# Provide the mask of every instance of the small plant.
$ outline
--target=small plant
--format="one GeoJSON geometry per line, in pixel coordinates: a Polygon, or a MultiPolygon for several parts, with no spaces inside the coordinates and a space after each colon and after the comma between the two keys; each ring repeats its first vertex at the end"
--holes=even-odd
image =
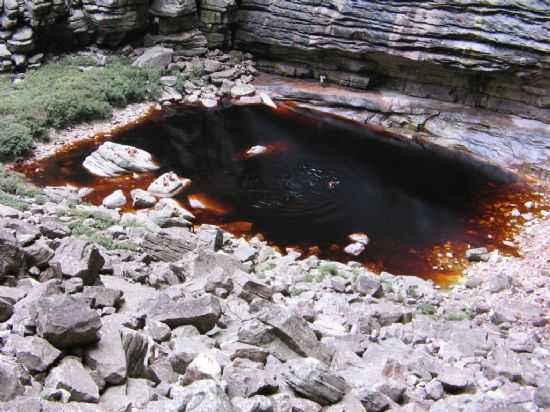
{"type": "Polygon", "coordinates": [[[28,203],[22,200],[16,196],[0,191],[0,204],[17,209],[23,211],[28,209],[29,205],[28,203]]]}
{"type": "Polygon", "coordinates": [[[319,268],[320,275],[323,279],[330,276],[337,276],[340,274],[336,265],[332,263],[328,263],[326,264],[322,264],[319,268]]]}
{"type": "Polygon", "coordinates": [[[20,196],[29,198],[38,199],[42,195],[42,191],[37,187],[27,182],[22,174],[5,169],[3,166],[0,166],[0,191],[13,196],[11,197],[20,196]]]}
{"type": "Polygon", "coordinates": [[[427,303],[423,303],[419,305],[418,304],[417,311],[420,313],[424,315],[433,316],[437,314],[437,308],[435,305],[427,303]]]}
{"type": "Polygon", "coordinates": [[[452,312],[446,314],[445,319],[449,321],[459,321],[468,320],[472,317],[470,315],[467,311],[461,310],[460,311],[452,312]]]}

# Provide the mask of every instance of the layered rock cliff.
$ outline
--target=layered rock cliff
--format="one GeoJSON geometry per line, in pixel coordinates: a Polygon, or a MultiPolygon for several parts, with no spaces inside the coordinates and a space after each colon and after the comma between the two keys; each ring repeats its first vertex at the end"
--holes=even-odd
{"type": "Polygon", "coordinates": [[[302,77],[322,76],[339,83],[365,88],[371,85],[383,85],[410,95],[463,103],[550,121],[550,14],[550,2],[545,0],[491,0],[358,1],[354,0],[243,0],[240,7],[236,44],[269,60],[264,63],[264,69],[302,77]]]}

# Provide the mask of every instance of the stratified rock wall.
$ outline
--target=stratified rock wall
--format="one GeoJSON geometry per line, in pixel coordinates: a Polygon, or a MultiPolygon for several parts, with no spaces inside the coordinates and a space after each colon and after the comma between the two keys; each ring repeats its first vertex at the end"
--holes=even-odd
{"type": "Polygon", "coordinates": [[[425,0],[421,1],[351,0],[242,0],[239,13],[240,22],[235,36],[237,46],[249,50],[266,59],[262,66],[268,70],[303,77],[324,77],[329,81],[361,88],[374,84],[383,85],[415,96],[462,102],[495,110],[549,120],[550,92],[550,0],[425,0]]]}

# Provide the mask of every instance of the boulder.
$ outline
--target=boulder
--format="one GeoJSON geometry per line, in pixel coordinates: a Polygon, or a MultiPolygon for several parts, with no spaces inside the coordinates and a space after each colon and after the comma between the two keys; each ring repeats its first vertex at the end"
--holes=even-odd
{"type": "Polygon", "coordinates": [[[18,274],[22,273],[25,267],[24,258],[24,253],[22,249],[19,245],[17,239],[12,231],[5,229],[0,229],[0,280],[7,275],[13,275],[17,276],[18,274]]]}
{"type": "Polygon", "coordinates": [[[35,372],[44,372],[58,359],[61,354],[61,352],[44,339],[39,337],[27,337],[23,338],[17,339],[15,349],[17,360],[30,371],[35,372]]]}
{"type": "Polygon", "coordinates": [[[214,327],[221,314],[221,308],[218,299],[211,295],[207,295],[196,298],[189,298],[171,299],[166,295],[162,295],[157,299],[148,303],[146,311],[148,319],[162,322],[173,328],[184,325],[194,325],[201,333],[205,333],[214,327]]]}
{"type": "Polygon", "coordinates": [[[149,368],[151,360],[153,356],[153,351],[157,348],[154,342],[148,335],[126,328],[121,328],[120,332],[121,336],[123,350],[124,350],[127,368],[127,373],[128,377],[150,379],[151,375],[149,368]]]}
{"type": "Polygon", "coordinates": [[[166,262],[176,262],[182,258],[187,253],[195,250],[198,241],[196,235],[183,228],[172,228],[164,229],[158,233],[146,232],[141,245],[144,251],[152,257],[158,260],[166,262]]]}
{"type": "Polygon", "coordinates": [[[91,173],[98,176],[107,177],[112,177],[127,174],[134,172],[146,172],[158,170],[158,166],[153,162],[152,157],[148,152],[134,147],[110,142],[105,142],[95,151],[84,160],[83,166],[91,173]]]}
{"type": "Polygon", "coordinates": [[[250,275],[242,271],[236,271],[232,276],[234,291],[239,297],[249,302],[257,298],[269,300],[273,297],[273,289],[264,283],[255,279],[250,275]]]}
{"type": "Polygon", "coordinates": [[[221,377],[222,369],[214,353],[211,351],[209,352],[203,352],[197,355],[188,366],[183,377],[183,381],[188,383],[204,379],[208,379],[219,380],[221,377]]]}
{"type": "Polygon", "coordinates": [[[354,288],[359,294],[375,297],[382,297],[383,293],[382,285],[375,275],[369,274],[360,274],[356,279],[354,284],[354,288]]]}
{"type": "Polygon", "coordinates": [[[153,209],[148,210],[140,213],[146,214],[147,218],[157,225],[162,228],[173,227],[188,227],[192,225],[191,222],[195,220],[195,216],[190,212],[179,204],[176,200],[168,198],[162,198],[154,205],[153,209]]]}
{"type": "Polygon", "coordinates": [[[157,199],[147,191],[140,189],[134,189],[130,192],[132,199],[132,206],[137,209],[142,208],[148,208],[154,206],[157,201],[157,199]]]}
{"type": "Polygon", "coordinates": [[[87,241],[79,238],[68,237],[61,240],[53,258],[50,260],[49,265],[57,275],[69,278],[74,277],[80,277],[85,285],[93,285],[97,280],[99,273],[105,262],[98,249],[94,245],[87,241]]]}
{"type": "Polygon", "coordinates": [[[121,290],[114,289],[101,286],[86,286],[83,288],[82,295],[84,297],[90,299],[92,308],[96,308],[113,307],[118,308],[122,301],[123,293],[121,290]]]}
{"type": "Polygon", "coordinates": [[[165,173],[153,181],[149,186],[147,190],[148,192],[157,197],[173,197],[177,195],[182,192],[185,188],[189,187],[191,183],[191,179],[181,178],[173,172],[169,172],[165,173]]]}
{"type": "Polygon", "coordinates": [[[183,402],[186,406],[186,410],[196,412],[237,412],[231,403],[220,384],[213,380],[208,379],[206,380],[200,380],[184,387],[174,386],[170,393],[171,398],[183,402]]]}
{"type": "Polygon", "coordinates": [[[174,54],[174,50],[172,49],[159,46],[157,46],[144,50],[146,51],[133,62],[133,66],[141,68],[157,69],[160,70],[166,68],[171,62],[174,54]]]}
{"type": "Polygon", "coordinates": [[[299,394],[313,401],[325,406],[333,404],[341,400],[344,396],[346,389],[345,380],[325,367],[322,363],[315,359],[312,358],[294,359],[287,362],[281,376],[287,384],[299,394]]]}
{"type": "Polygon", "coordinates": [[[258,319],[269,326],[273,328],[275,335],[285,343],[291,349],[300,355],[315,358],[328,365],[331,359],[331,351],[318,340],[316,335],[305,320],[284,307],[277,305],[267,305],[258,315],[258,319]]]}
{"type": "Polygon", "coordinates": [[[84,367],[78,359],[74,357],[68,356],[63,359],[58,366],[54,367],[50,372],[47,377],[44,384],[46,388],[61,389],[67,390],[70,394],[70,401],[95,403],[99,402],[99,390],[97,385],[88,371],[84,367]]]}
{"type": "Polygon", "coordinates": [[[102,204],[105,207],[109,209],[114,209],[123,207],[127,202],[127,200],[122,190],[116,190],[109,195],[103,199],[102,204]]]}
{"type": "Polygon", "coordinates": [[[20,366],[13,360],[0,354],[0,402],[7,402],[24,393],[24,387],[21,381],[23,373],[20,366]]]}
{"type": "Polygon", "coordinates": [[[98,342],[88,349],[85,356],[85,362],[88,367],[96,372],[99,377],[107,383],[113,385],[117,385],[123,383],[126,379],[127,374],[126,353],[123,347],[120,332],[121,325],[115,314],[104,318],[102,326],[98,333],[100,338],[98,342]]]}
{"type": "Polygon", "coordinates": [[[46,339],[55,346],[59,348],[66,348],[93,343],[99,339],[97,332],[101,326],[101,320],[97,312],[93,310],[82,300],[66,295],[56,295],[58,296],[44,297],[39,299],[36,305],[37,308],[36,323],[37,334],[46,339]]]}
{"type": "Polygon", "coordinates": [[[10,319],[13,314],[13,305],[12,301],[3,297],[0,297],[0,322],[4,322],[9,319],[10,319]]]}
{"type": "Polygon", "coordinates": [[[176,337],[173,349],[169,354],[168,358],[173,368],[177,373],[184,374],[190,363],[201,353],[208,351],[214,347],[214,341],[209,337],[202,335],[196,336],[184,336],[176,337]]]}
{"type": "Polygon", "coordinates": [[[263,365],[248,361],[241,361],[236,364],[224,367],[223,378],[228,384],[226,392],[231,398],[238,397],[248,398],[257,394],[268,394],[273,393],[278,389],[278,385],[272,372],[263,369],[263,365]]]}
{"type": "Polygon", "coordinates": [[[31,245],[25,248],[25,253],[29,266],[36,266],[42,268],[48,264],[53,257],[55,253],[44,240],[38,240],[31,245]]]}

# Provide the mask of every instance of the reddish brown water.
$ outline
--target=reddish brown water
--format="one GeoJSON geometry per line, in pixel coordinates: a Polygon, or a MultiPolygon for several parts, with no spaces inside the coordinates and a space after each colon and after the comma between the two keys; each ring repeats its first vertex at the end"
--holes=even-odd
{"type": "Polygon", "coordinates": [[[489,246],[511,254],[517,251],[501,243],[517,232],[523,219],[510,216],[514,208],[527,212],[523,205],[526,200],[535,200],[540,206],[544,200],[515,175],[462,154],[423,144],[410,142],[390,134],[331,116],[289,107],[272,110],[264,106],[241,106],[216,109],[190,108],[168,109],[137,125],[116,133],[111,140],[145,149],[151,153],[162,167],[157,173],[117,178],[99,178],[91,175],[82,166],[82,162],[105,138],[100,138],[75,145],[49,158],[21,167],[27,176],[38,185],[72,185],[96,189],[88,200],[96,204],[115,189],[121,188],[128,194],[134,187],[145,188],[159,174],[171,170],[194,181],[189,190],[177,198],[188,207],[201,203],[208,208],[193,209],[200,223],[217,224],[238,235],[252,236],[258,234],[282,249],[290,246],[312,254],[341,261],[356,260],[378,270],[385,270],[395,274],[417,275],[432,278],[443,284],[455,279],[464,267],[464,252],[468,247],[489,246]],[[371,240],[365,252],[356,259],[343,252],[349,233],[366,232],[371,240]],[[247,149],[261,144],[268,150],[256,156],[247,155],[247,149]]]}

